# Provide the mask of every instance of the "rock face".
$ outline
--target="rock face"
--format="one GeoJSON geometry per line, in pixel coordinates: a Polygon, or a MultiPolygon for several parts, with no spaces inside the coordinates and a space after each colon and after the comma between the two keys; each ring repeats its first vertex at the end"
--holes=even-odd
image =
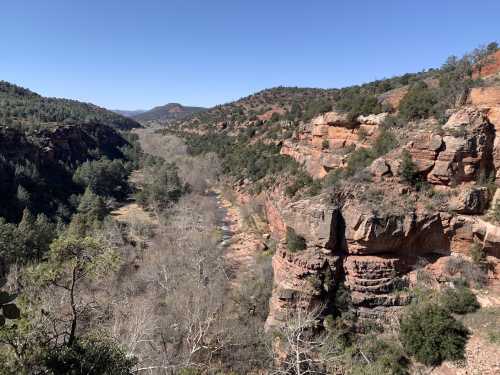
{"type": "Polygon", "coordinates": [[[445,254],[449,252],[449,245],[443,234],[444,230],[439,213],[419,213],[415,212],[400,215],[390,214],[382,214],[369,210],[362,202],[354,201],[346,204],[342,209],[343,224],[345,228],[344,235],[348,254],[364,255],[381,254],[392,254],[408,256],[415,256],[433,252],[445,254]]]}
{"type": "MultiPolygon", "coordinates": [[[[407,135],[408,142],[402,147],[374,161],[369,168],[373,182],[366,182],[343,199],[333,201],[326,196],[290,201],[276,191],[269,197],[266,208],[273,236],[281,242],[273,259],[275,277],[267,328],[279,326],[297,307],[306,309],[323,305],[326,314],[332,312],[332,300],[338,287],[343,284],[350,293],[351,302],[359,319],[374,319],[385,324],[396,318],[402,307],[409,302],[408,288],[415,283],[416,270],[424,263],[437,282],[446,280],[446,263],[453,257],[470,257],[471,246],[476,243],[486,252],[490,277],[500,279],[500,227],[486,221],[483,216],[491,205],[492,198],[489,188],[479,184],[487,176],[494,176],[498,169],[496,128],[491,119],[492,107],[478,107],[468,106],[456,111],[439,133],[431,130],[420,130],[407,135]],[[401,161],[403,149],[410,153],[418,175],[443,195],[439,203],[419,197],[423,192],[411,192],[401,179],[401,161]],[[306,239],[306,250],[292,252],[286,247],[286,227],[293,228],[296,234],[306,239]],[[373,202],[362,190],[378,190],[383,194],[373,202]],[[406,199],[414,203],[399,207],[398,202],[406,199]]],[[[331,113],[316,118],[310,128],[298,135],[300,141],[284,147],[283,153],[290,155],[295,151],[295,158],[302,161],[313,175],[322,176],[329,168],[324,160],[329,151],[321,150],[318,145],[327,140],[332,149],[351,143],[355,147],[363,147],[363,143],[354,137],[360,126],[354,129],[341,114],[331,113]]],[[[375,135],[381,116],[357,119],[366,126],[371,126],[375,135]]]]}
{"type": "Polygon", "coordinates": [[[485,87],[473,88],[470,92],[469,96],[469,100],[470,104],[477,106],[481,106],[486,105],[495,106],[500,103],[500,86],[491,86],[485,87]]]}
{"type": "MultiPolygon", "coordinates": [[[[417,211],[399,215],[378,213],[370,210],[363,202],[350,201],[341,207],[335,207],[319,199],[285,203],[274,200],[268,204],[280,218],[283,227],[289,227],[306,240],[307,248],[302,251],[293,252],[287,249],[286,240],[281,233],[272,233],[281,240],[273,260],[274,283],[267,325],[268,329],[278,326],[297,308],[310,309],[320,305],[330,312],[335,290],[343,283],[348,289],[354,309],[360,319],[376,320],[383,324],[389,324],[410,300],[407,288],[413,283],[412,276],[421,261],[430,262],[429,271],[439,280],[445,280],[444,272],[446,260],[454,256],[469,256],[473,243],[482,244],[491,265],[491,277],[499,278],[500,240],[500,228],[477,217],[443,212],[430,213],[417,211]]],[[[462,211],[478,209],[475,200],[469,197],[463,200],[462,211]]],[[[483,194],[480,189],[474,194],[483,194]]]]}
{"type": "MultiPolygon", "coordinates": [[[[495,150],[494,145],[496,137],[495,128],[484,112],[469,106],[454,113],[443,127],[443,135],[437,134],[430,131],[422,131],[410,135],[411,140],[404,148],[409,152],[421,178],[434,185],[449,186],[478,180],[480,176],[489,176],[495,169],[494,156],[495,150]]],[[[400,168],[402,149],[398,149],[377,161],[377,165],[371,169],[374,176],[380,178],[381,174],[392,177],[400,175],[400,168]],[[389,166],[390,171],[384,171],[383,164],[389,166]]]]}
{"type": "Polygon", "coordinates": [[[405,306],[409,301],[409,295],[403,291],[409,286],[409,277],[405,274],[409,271],[410,266],[404,258],[387,256],[359,256],[353,255],[345,258],[343,265],[343,270],[345,274],[345,283],[351,293],[351,301],[361,319],[368,319],[377,320],[389,323],[392,318],[396,317],[402,306],[405,306]]]}
{"type": "Polygon", "coordinates": [[[289,315],[297,308],[309,310],[319,306],[329,300],[328,296],[334,290],[340,272],[339,263],[339,257],[313,249],[307,249],[299,254],[294,254],[286,249],[286,244],[280,243],[273,259],[274,281],[273,291],[269,306],[270,312],[266,324],[268,329],[278,326],[286,320],[289,315]]]}
{"type": "Polygon", "coordinates": [[[489,58],[486,64],[482,67],[480,71],[476,70],[473,74],[473,78],[476,79],[481,77],[482,78],[486,78],[497,74],[500,73],[500,50],[492,54],[489,58]]]}
{"type": "Polygon", "coordinates": [[[360,116],[355,120],[350,120],[346,114],[335,112],[329,112],[315,118],[298,131],[295,138],[285,140],[281,150],[281,154],[290,156],[305,166],[307,170],[313,177],[320,178],[325,176],[330,170],[345,166],[347,154],[358,147],[368,147],[378,134],[378,129],[388,114],[360,116]]]}
{"type": "Polygon", "coordinates": [[[379,100],[383,105],[387,105],[394,109],[398,109],[401,101],[408,92],[409,88],[408,86],[403,86],[403,87],[391,90],[379,96],[379,100]]]}

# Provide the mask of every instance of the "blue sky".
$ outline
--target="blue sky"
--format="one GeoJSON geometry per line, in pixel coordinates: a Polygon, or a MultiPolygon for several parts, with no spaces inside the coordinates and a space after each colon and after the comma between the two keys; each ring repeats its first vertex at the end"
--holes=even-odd
{"type": "Polygon", "coordinates": [[[331,88],[355,84],[438,66],[451,54],[460,55],[480,45],[496,40],[500,41],[500,0],[362,0],[135,0],[4,0],[0,4],[0,78],[27,87],[44,95],[71,98],[91,102],[110,108],[131,109],[146,108],[175,101],[188,105],[210,106],[230,101],[265,88],[281,85],[331,88]]]}

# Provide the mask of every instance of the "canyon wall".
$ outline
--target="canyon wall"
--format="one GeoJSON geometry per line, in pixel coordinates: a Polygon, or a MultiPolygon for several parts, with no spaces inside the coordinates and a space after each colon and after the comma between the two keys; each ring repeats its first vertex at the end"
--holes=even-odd
{"type": "MultiPolygon", "coordinates": [[[[446,266],[450,259],[471,259],[471,249],[477,246],[485,252],[488,277],[500,279],[500,227],[488,220],[488,212],[497,203],[490,183],[500,185],[500,151],[498,133],[500,106],[499,87],[486,92],[484,88],[471,91],[467,106],[454,111],[446,124],[438,129],[430,126],[408,131],[403,145],[373,162],[369,168],[370,180],[354,186],[340,198],[333,193],[292,201],[284,196],[279,188],[269,194],[266,207],[270,227],[279,245],[273,259],[274,282],[267,328],[279,326],[296,308],[311,309],[319,305],[325,315],[334,312],[335,293],[342,286],[348,290],[352,306],[359,319],[377,320],[385,325],[398,317],[401,308],[409,302],[409,288],[416,284],[420,270],[428,272],[436,283],[454,276],[452,267],[446,266]],[[410,155],[421,183],[426,183],[433,188],[427,191],[409,191],[401,172],[403,152],[410,155]],[[287,227],[305,240],[306,249],[292,252],[287,245],[287,227]]],[[[313,177],[324,177],[330,170],[345,166],[348,150],[371,145],[386,115],[359,117],[354,125],[344,116],[334,111],[318,117],[298,131],[295,137],[283,143],[282,153],[302,163],[313,177]]]]}

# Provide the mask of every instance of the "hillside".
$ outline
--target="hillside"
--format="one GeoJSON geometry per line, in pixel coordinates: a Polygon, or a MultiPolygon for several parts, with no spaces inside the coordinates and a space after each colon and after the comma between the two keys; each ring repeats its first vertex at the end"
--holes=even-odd
{"type": "Polygon", "coordinates": [[[180,120],[188,117],[191,115],[205,111],[205,108],[199,107],[194,107],[184,106],[180,104],[176,103],[170,103],[165,105],[156,107],[148,111],[138,114],[130,116],[137,121],[144,122],[151,122],[164,123],[168,122],[172,120],[180,120]]]}
{"type": "Polygon", "coordinates": [[[141,127],[136,121],[122,116],[92,104],[80,102],[74,100],[42,97],[38,94],[24,88],[9,83],[4,81],[0,81],[0,123],[4,125],[11,125],[32,127],[44,127],[51,126],[55,124],[66,124],[71,125],[77,123],[98,123],[103,125],[107,125],[119,130],[124,130],[141,127]]]}
{"type": "Polygon", "coordinates": [[[45,98],[29,90],[1,81],[0,86],[0,168],[1,172],[0,187],[0,215],[10,221],[19,221],[24,209],[28,208],[34,214],[43,213],[66,221],[75,208],[75,200],[71,197],[82,193],[82,188],[71,179],[79,166],[88,161],[102,158],[115,159],[125,159],[124,152],[131,146],[120,132],[141,126],[137,122],[91,104],[64,99],[45,98]]]}

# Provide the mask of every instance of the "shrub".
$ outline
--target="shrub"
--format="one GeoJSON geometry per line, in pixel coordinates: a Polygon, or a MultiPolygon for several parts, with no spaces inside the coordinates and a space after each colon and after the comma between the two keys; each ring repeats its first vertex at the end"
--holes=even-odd
{"type": "Polygon", "coordinates": [[[306,242],[304,238],[296,234],[296,233],[293,228],[289,227],[287,227],[286,231],[286,235],[287,247],[291,252],[295,252],[300,251],[306,249],[306,242]]]}
{"type": "Polygon", "coordinates": [[[456,278],[460,278],[464,279],[467,284],[476,287],[481,287],[485,285],[487,281],[487,275],[484,269],[478,265],[471,262],[461,257],[450,257],[445,264],[445,272],[451,275],[456,278]]]}
{"type": "Polygon", "coordinates": [[[337,186],[342,180],[344,176],[343,175],[343,171],[340,169],[336,169],[329,171],[329,172],[323,181],[323,185],[326,187],[337,186]]]}
{"type": "Polygon", "coordinates": [[[81,375],[128,375],[133,373],[133,368],[136,364],[136,360],[127,356],[117,345],[108,340],[96,339],[82,339],[76,341],[72,346],[65,346],[55,349],[47,350],[43,357],[43,363],[49,374],[58,375],[68,374],[81,375]]]}
{"type": "Polygon", "coordinates": [[[317,100],[312,100],[307,103],[305,107],[305,110],[303,115],[303,119],[304,121],[308,121],[315,117],[316,116],[320,115],[320,114],[328,112],[332,110],[332,104],[328,101],[324,99],[321,99],[317,100]]]}
{"type": "Polygon", "coordinates": [[[328,150],[330,146],[329,143],[329,141],[325,139],[325,140],[322,141],[322,150],[328,150]]]}
{"type": "Polygon", "coordinates": [[[409,362],[400,346],[393,341],[386,341],[378,338],[372,335],[368,335],[355,347],[352,355],[355,362],[353,365],[351,374],[356,375],[371,375],[378,374],[405,375],[409,373],[408,368],[409,362]],[[368,358],[369,363],[365,362],[368,358]]]}
{"type": "Polygon", "coordinates": [[[378,113],[382,112],[382,107],[378,101],[377,97],[366,93],[356,92],[354,90],[351,92],[346,92],[343,96],[337,103],[336,107],[340,110],[347,112],[350,120],[353,121],[360,115],[378,114],[378,113]]]}
{"type": "Polygon", "coordinates": [[[433,91],[427,87],[427,85],[423,82],[418,82],[417,84],[413,85],[405,96],[401,101],[399,108],[400,115],[406,120],[413,120],[429,118],[434,113],[434,107],[437,103],[437,98],[433,91]]]}
{"type": "Polygon", "coordinates": [[[400,339],[406,352],[413,356],[417,361],[429,366],[439,365],[443,360],[458,360],[464,358],[464,350],[469,334],[467,328],[460,322],[453,318],[448,311],[438,305],[430,304],[425,304],[421,305],[415,305],[410,308],[402,318],[400,326],[400,339]]]}
{"type": "Polygon", "coordinates": [[[481,264],[486,261],[486,253],[485,249],[480,246],[479,244],[475,243],[471,246],[470,253],[471,257],[474,263],[477,264],[481,264]]]}
{"type": "Polygon", "coordinates": [[[300,190],[308,186],[310,187],[310,191],[317,191],[318,186],[316,186],[315,182],[311,176],[302,170],[297,172],[296,176],[293,178],[293,182],[285,188],[285,194],[290,197],[293,197],[300,190]]]}
{"type": "Polygon", "coordinates": [[[452,313],[459,314],[464,314],[473,312],[480,308],[480,306],[475,295],[471,292],[469,288],[462,286],[455,288],[448,288],[443,291],[440,297],[440,301],[443,307],[448,311],[452,313]]]}
{"type": "Polygon", "coordinates": [[[159,208],[164,208],[177,201],[189,188],[183,184],[178,174],[178,167],[173,163],[161,163],[153,167],[153,171],[149,174],[151,178],[144,182],[143,188],[136,195],[137,201],[144,206],[158,205],[159,208]]]}
{"type": "Polygon", "coordinates": [[[398,142],[393,132],[385,128],[382,128],[373,145],[374,158],[381,156],[386,154],[393,149],[398,146],[398,142]]]}
{"type": "Polygon", "coordinates": [[[414,185],[417,181],[417,169],[415,164],[412,159],[411,154],[407,150],[403,150],[402,154],[401,167],[400,173],[403,181],[410,185],[414,185]]]}
{"type": "Polygon", "coordinates": [[[499,50],[499,46],[497,42],[492,42],[488,44],[486,48],[489,53],[494,53],[499,50]]]}
{"type": "Polygon", "coordinates": [[[496,223],[500,223],[500,202],[496,202],[496,203],[491,211],[489,215],[491,220],[495,222],[496,223]]]}
{"type": "Polygon", "coordinates": [[[372,151],[368,149],[364,148],[360,148],[352,152],[347,161],[347,166],[345,171],[347,176],[353,176],[354,174],[368,166],[374,159],[372,151]]]}

